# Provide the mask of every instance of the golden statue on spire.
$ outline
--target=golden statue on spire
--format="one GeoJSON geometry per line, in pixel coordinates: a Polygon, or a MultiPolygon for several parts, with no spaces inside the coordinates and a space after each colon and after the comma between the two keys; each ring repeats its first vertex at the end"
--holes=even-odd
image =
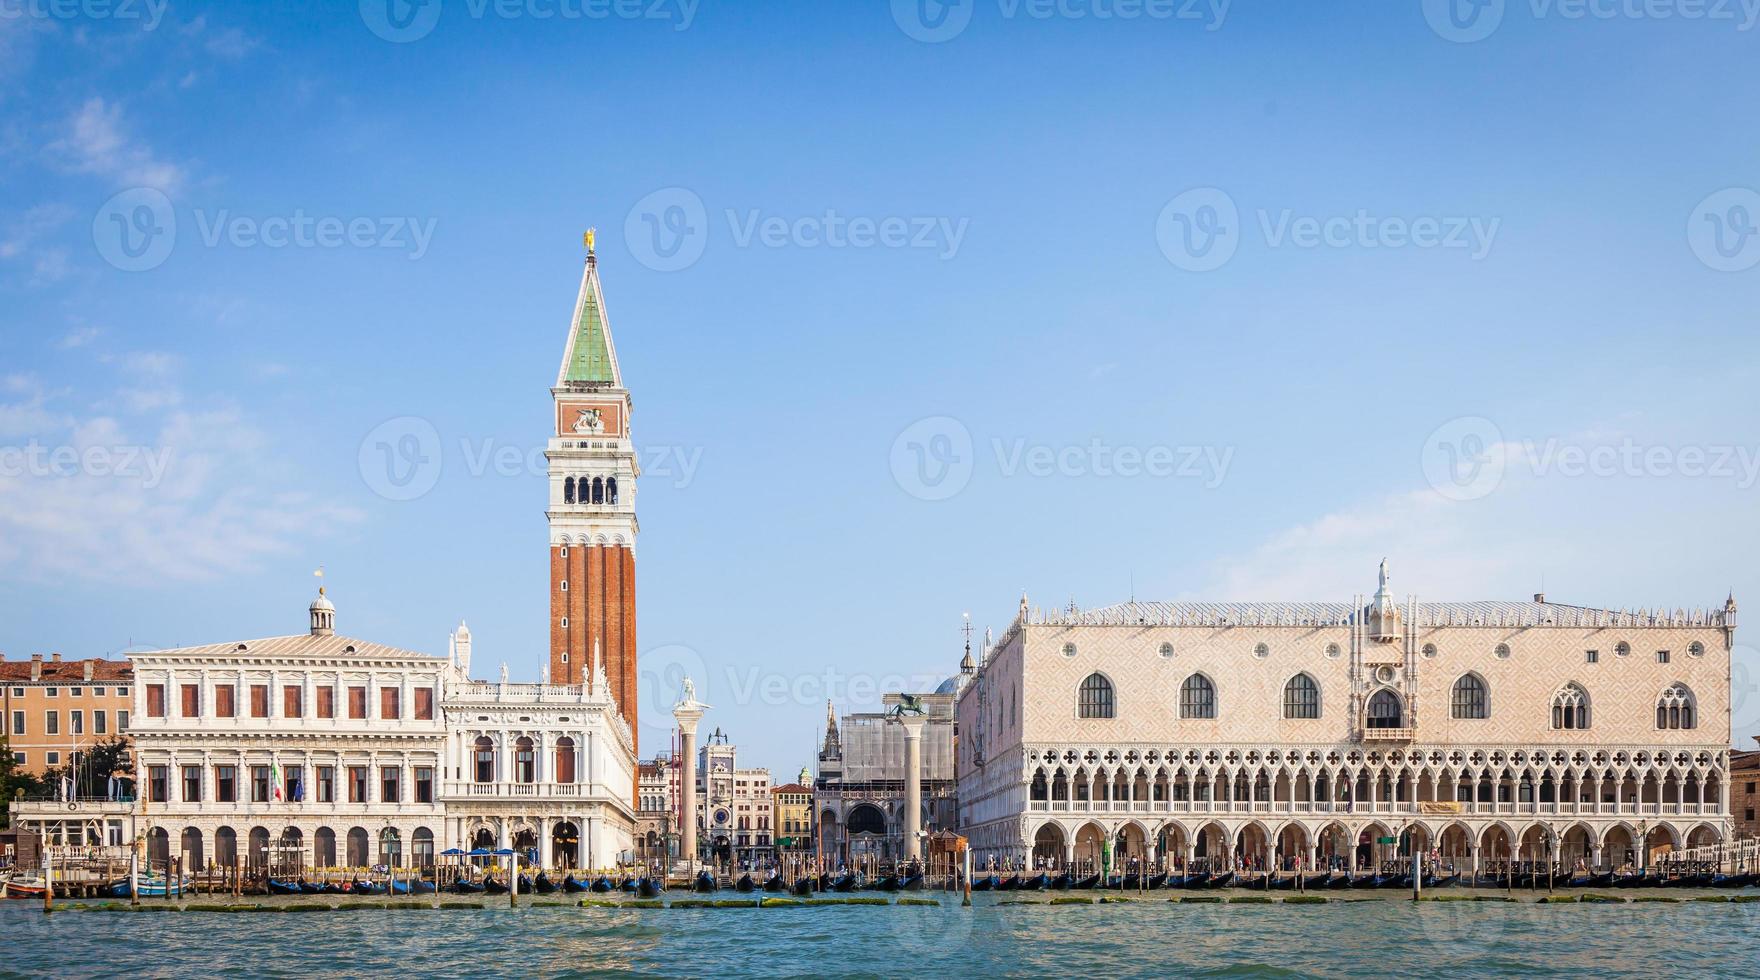
{"type": "Polygon", "coordinates": [[[588,251],[591,252],[594,250],[595,238],[595,228],[588,228],[583,235],[583,242],[588,251]]]}

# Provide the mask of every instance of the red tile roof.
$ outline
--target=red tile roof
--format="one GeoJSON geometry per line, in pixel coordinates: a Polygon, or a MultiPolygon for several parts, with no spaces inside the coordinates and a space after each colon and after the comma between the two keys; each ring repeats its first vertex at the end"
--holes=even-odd
{"type": "MultiPolygon", "coordinates": [[[[85,660],[41,661],[41,684],[74,684],[85,683],[85,664],[92,664],[92,682],[132,681],[132,664],[126,660],[111,660],[92,658],[85,660]]],[[[0,682],[11,684],[31,683],[33,662],[28,660],[0,660],[0,682]]]]}

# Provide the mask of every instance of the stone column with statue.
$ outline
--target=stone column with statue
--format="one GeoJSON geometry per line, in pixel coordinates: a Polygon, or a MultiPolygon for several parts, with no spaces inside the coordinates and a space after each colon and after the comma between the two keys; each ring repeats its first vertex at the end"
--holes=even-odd
{"type": "Polygon", "coordinates": [[[694,874],[697,857],[696,785],[696,738],[697,728],[705,712],[710,706],[697,701],[693,681],[688,677],[683,679],[681,698],[672,710],[681,734],[680,745],[681,763],[680,808],[679,821],[681,840],[680,856],[686,863],[686,874],[694,874]]]}

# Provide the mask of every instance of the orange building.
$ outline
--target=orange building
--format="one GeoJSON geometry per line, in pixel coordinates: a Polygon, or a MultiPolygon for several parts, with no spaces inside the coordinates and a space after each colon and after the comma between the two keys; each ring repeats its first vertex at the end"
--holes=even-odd
{"type": "Polygon", "coordinates": [[[131,705],[132,665],[126,660],[89,659],[66,661],[58,653],[46,658],[34,654],[29,661],[7,661],[0,654],[0,681],[8,747],[21,769],[39,775],[68,763],[76,752],[126,733],[131,705]]]}

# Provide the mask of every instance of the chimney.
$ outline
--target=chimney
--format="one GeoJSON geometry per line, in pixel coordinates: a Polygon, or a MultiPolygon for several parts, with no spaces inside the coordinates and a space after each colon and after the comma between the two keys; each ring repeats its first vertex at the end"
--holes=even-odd
{"type": "Polygon", "coordinates": [[[41,676],[43,657],[41,654],[33,654],[31,658],[31,678],[32,682],[37,682],[41,680],[41,676]]]}
{"type": "Polygon", "coordinates": [[[63,659],[62,654],[58,652],[50,654],[51,663],[61,663],[63,659]]]}
{"type": "Polygon", "coordinates": [[[1532,600],[1536,603],[1546,603],[1545,593],[1535,593],[1532,600]]]}
{"type": "Polygon", "coordinates": [[[83,662],[83,680],[88,683],[93,680],[94,666],[94,660],[88,659],[83,662]]]}

